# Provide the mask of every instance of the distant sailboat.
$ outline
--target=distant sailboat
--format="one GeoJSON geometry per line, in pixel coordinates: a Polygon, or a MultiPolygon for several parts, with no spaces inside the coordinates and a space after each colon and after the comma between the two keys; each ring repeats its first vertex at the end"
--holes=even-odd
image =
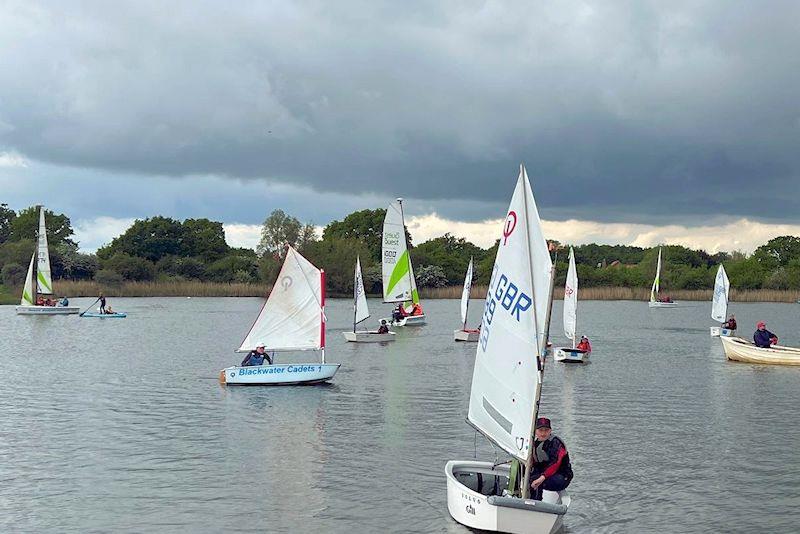
{"type": "Polygon", "coordinates": [[[654,280],[651,290],[651,294],[649,304],[649,308],[673,308],[677,306],[677,304],[671,300],[663,300],[659,295],[660,285],[661,263],[662,252],[660,246],[659,249],[656,274],[654,280]]]}
{"type": "Polygon", "coordinates": [[[53,315],[76,314],[80,313],[80,308],[75,306],[63,306],[59,305],[49,306],[36,305],[40,295],[53,295],[51,268],[50,263],[44,210],[43,206],[37,206],[39,210],[39,222],[36,240],[36,246],[30,261],[20,303],[16,308],[16,313],[22,315],[53,315]]]}
{"type": "MultiPolygon", "coordinates": [[[[402,199],[398,198],[387,209],[383,227],[382,246],[382,266],[383,300],[388,303],[402,303],[406,312],[410,313],[409,305],[419,305],[420,301],[407,244],[402,206],[402,199]]],[[[395,326],[413,326],[426,324],[426,317],[423,313],[404,317],[387,319],[389,323],[395,326]]]]}
{"type": "Polygon", "coordinates": [[[372,331],[356,331],[356,325],[370,317],[363,281],[362,273],[360,263],[358,256],[354,276],[354,303],[353,332],[346,331],[342,333],[344,337],[348,342],[383,342],[394,341],[396,336],[395,332],[380,333],[372,331]]]}
{"type": "Polygon", "coordinates": [[[320,363],[279,364],[255,366],[231,366],[220,371],[220,383],[230,385],[271,385],[316,384],[331,380],[341,364],[325,364],[325,272],[317,268],[289,245],[282,268],[265,304],[237,352],[248,352],[263,344],[267,352],[307,351],[312,350],[320,352],[320,363]]]}
{"type": "Polygon", "coordinates": [[[467,325],[469,302],[472,284],[473,274],[473,258],[471,258],[468,267],[465,277],[462,293],[461,302],[461,312],[462,328],[454,331],[454,341],[477,342],[480,334],[480,329],[466,329],[467,325]]]}
{"type": "MultiPolygon", "coordinates": [[[[729,298],[729,292],[730,284],[723,265],[720,263],[716,276],[712,303],[711,318],[715,321],[721,323],[725,323],[727,319],[727,309],[729,298]]],[[[736,331],[726,328],[718,326],[714,327],[710,327],[710,335],[713,337],[726,336],[732,336],[736,331]]]]}
{"type": "MultiPolygon", "coordinates": [[[[477,346],[470,396],[467,422],[517,461],[526,464],[532,459],[534,422],[537,417],[543,381],[550,307],[552,300],[552,283],[553,267],[526,171],[522,167],[506,218],[487,294],[481,338],[477,346]]],[[[543,501],[529,499],[530,471],[522,478],[505,463],[466,460],[446,462],[448,512],[457,522],[474,529],[513,533],[552,533],[559,530],[571,500],[567,492],[544,492],[543,501]]]]}
{"type": "Polygon", "coordinates": [[[574,250],[570,246],[569,266],[565,286],[563,305],[563,320],[565,336],[571,340],[572,344],[571,348],[563,347],[557,350],[554,357],[555,361],[574,362],[583,362],[585,358],[590,352],[576,348],[577,324],[578,290],[578,282],[577,273],[574,256],[574,250]]]}

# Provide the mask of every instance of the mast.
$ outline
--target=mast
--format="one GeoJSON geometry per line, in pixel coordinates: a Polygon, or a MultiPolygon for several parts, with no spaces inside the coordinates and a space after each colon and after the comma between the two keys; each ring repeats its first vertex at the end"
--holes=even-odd
{"type": "Polygon", "coordinates": [[[410,300],[413,304],[414,300],[413,292],[414,290],[414,286],[411,273],[411,269],[410,250],[406,235],[406,228],[404,219],[403,204],[402,205],[403,199],[401,198],[397,198],[400,207],[402,226],[402,232],[404,241],[406,245],[408,273],[410,300]]]}
{"type": "Polygon", "coordinates": [[[325,364],[325,314],[324,310],[325,306],[325,271],[320,269],[320,282],[321,286],[320,293],[320,333],[321,363],[325,364]]]}

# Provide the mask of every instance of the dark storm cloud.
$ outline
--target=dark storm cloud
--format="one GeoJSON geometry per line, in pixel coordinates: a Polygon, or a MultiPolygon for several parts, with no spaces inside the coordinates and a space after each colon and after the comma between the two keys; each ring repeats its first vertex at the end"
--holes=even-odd
{"type": "Polygon", "coordinates": [[[209,175],[292,184],[323,192],[415,197],[461,220],[495,215],[494,210],[475,208],[505,204],[520,161],[526,161],[544,216],[553,219],[573,217],[650,223],[685,222],[714,214],[796,220],[800,187],[800,4],[789,2],[719,2],[619,2],[615,3],[439,2],[169,3],[156,2],[55,4],[5,3],[0,21],[0,147],[54,165],[163,176],[209,175]]]}

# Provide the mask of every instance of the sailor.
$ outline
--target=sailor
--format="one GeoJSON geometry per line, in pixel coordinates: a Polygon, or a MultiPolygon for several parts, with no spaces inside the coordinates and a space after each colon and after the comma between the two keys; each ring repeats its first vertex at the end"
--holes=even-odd
{"type": "Polygon", "coordinates": [[[421,305],[418,303],[414,303],[411,313],[412,316],[420,316],[424,314],[421,305]]]}
{"type": "Polygon", "coordinates": [[[760,320],[757,324],[757,329],[753,336],[754,342],[757,347],[768,348],[772,345],[777,344],[778,339],[776,335],[766,329],[766,323],[760,320]]]}
{"type": "Polygon", "coordinates": [[[106,308],[105,310],[106,304],[106,300],[103,294],[101,293],[98,298],[100,302],[100,311],[101,315],[106,313],[106,308]]]}
{"type": "Polygon", "coordinates": [[[587,352],[591,352],[591,346],[589,341],[586,335],[582,336],[579,343],[578,343],[576,348],[583,351],[587,352]]]}
{"type": "Polygon", "coordinates": [[[377,334],[388,334],[389,330],[386,319],[381,319],[379,329],[378,327],[377,334]]]}
{"type": "Polygon", "coordinates": [[[58,305],[64,307],[69,306],[69,301],[67,297],[65,296],[64,295],[60,301],[59,301],[58,305]]]}
{"type": "Polygon", "coordinates": [[[542,500],[542,489],[556,492],[566,489],[569,485],[573,477],[569,456],[565,445],[562,440],[552,433],[550,419],[543,417],[536,419],[535,430],[534,452],[531,476],[531,497],[536,500],[542,500]]]}
{"type": "Polygon", "coordinates": [[[251,350],[245,357],[241,363],[241,367],[248,366],[263,366],[265,359],[270,366],[272,364],[272,360],[269,355],[265,353],[265,344],[259,343],[255,350],[251,350]]]}
{"type": "Polygon", "coordinates": [[[735,316],[732,314],[726,322],[722,324],[722,327],[731,330],[736,330],[737,326],[736,319],[735,321],[735,316]]]}
{"type": "Polygon", "coordinates": [[[398,322],[408,315],[401,301],[393,312],[393,321],[398,322]]]}

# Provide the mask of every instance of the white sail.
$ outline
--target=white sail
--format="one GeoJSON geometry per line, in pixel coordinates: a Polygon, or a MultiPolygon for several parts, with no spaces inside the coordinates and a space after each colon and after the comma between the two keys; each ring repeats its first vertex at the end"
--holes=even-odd
{"type": "Polygon", "coordinates": [[[563,306],[563,319],[565,336],[573,341],[573,348],[575,345],[577,322],[578,288],[578,281],[573,249],[570,246],[569,266],[565,286],[563,306]]]}
{"type": "Polygon", "coordinates": [[[650,302],[654,302],[658,299],[656,297],[659,291],[660,280],[661,264],[661,248],[659,248],[656,273],[653,284],[651,289],[651,293],[650,302]]]}
{"type": "Polygon", "coordinates": [[[324,312],[324,272],[317,268],[290,246],[285,260],[272,291],[255,322],[238,350],[246,352],[255,348],[260,343],[264,343],[267,350],[276,351],[323,349],[325,337],[324,312]]]}
{"type": "Polygon", "coordinates": [[[362,274],[359,257],[357,257],[357,261],[355,269],[354,282],[354,325],[363,321],[370,316],[364,287],[362,274]]]}
{"type": "Polygon", "coordinates": [[[401,302],[408,301],[419,302],[418,294],[406,241],[405,228],[402,214],[400,201],[396,200],[388,206],[384,221],[382,241],[382,262],[383,298],[384,302],[401,302]]]}
{"type": "Polygon", "coordinates": [[[32,255],[26,277],[22,295],[20,305],[25,306],[33,306],[35,297],[33,287],[33,282],[32,278],[33,276],[34,262],[36,255],[32,255]]]}
{"type": "Polygon", "coordinates": [[[38,292],[44,294],[52,294],[52,280],[47,238],[45,219],[44,208],[40,206],[39,215],[39,224],[37,250],[37,270],[38,292]]]}
{"type": "Polygon", "coordinates": [[[461,300],[461,317],[464,327],[466,329],[468,308],[473,276],[473,260],[471,257],[465,277],[461,300]]]}
{"type": "Polygon", "coordinates": [[[542,376],[537,367],[537,356],[544,347],[546,326],[550,295],[552,265],[547,244],[543,236],[538,212],[525,169],[521,166],[518,180],[505,221],[486,299],[481,332],[474,367],[468,416],[469,423],[510,454],[524,461],[529,453],[534,407],[542,376]]]}
{"type": "Polygon", "coordinates": [[[712,305],[711,318],[718,322],[726,322],[727,307],[729,296],[729,281],[723,265],[721,263],[716,274],[712,305]]]}

